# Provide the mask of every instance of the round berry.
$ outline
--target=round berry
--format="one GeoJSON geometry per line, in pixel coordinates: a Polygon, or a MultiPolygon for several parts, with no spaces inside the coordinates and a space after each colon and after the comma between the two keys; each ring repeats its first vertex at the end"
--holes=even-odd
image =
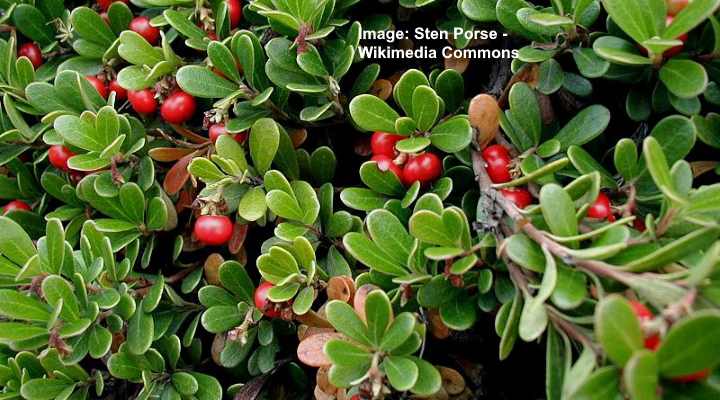
{"type": "Polygon", "coordinates": [[[120,85],[117,80],[116,81],[115,79],[110,82],[108,86],[109,90],[115,92],[116,96],[116,100],[123,101],[127,99],[128,93],[126,89],[121,86],[120,85]]]}
{"type": "Polygon", "coordinates": [[[143,16],[138,16],[131,21],[129,25],[129,29],[137,33],[143,37],[146,41],[153,45],[157,44],[160,37],[160,30],[150,24],[150,18],[143,16]]]}
{"type": "Polygon", "coordinates": [[[254,293],[254,303],[257,308],[266,316],[270,318],[276,318],[280,316],[280,311],[276,309],[273,303],[269,300],[268,295],[269,290],[275,286],[269,282],[262,282],[257,288],[254,293]]]}
{"type": "MultiPolygon", "coordinates": [[[[643,304],[637,301],[632,300],[630,304],[635,314],[641,322],[652,320],[654,317],[653,313],[643,304]]],[[[660,338],[658,334],[653,334],[645,338],[644,344],[645,348],[651,350],[655,350],[659,347],[660,343],[660,338]]]]}
{"type": "Polygon", "coordinates": [[[141,114],[150,114],[155,112],[157,108],[157,101],[155,98],[155,94],[152,90],[148,89],[144,89],[139,91],[128,91],[128,99],[133,109],[137,112],[141,114]]]}
{"type": "Polygon", "coordinates": [[[21,200],[13,200],[6,204],[3,208],[3,215],[4,215],[12,211],[17,211],[21,210],[26,211],[31,211],[31,207],[28,204],[21,200]]]}
{"type": "Polygon", "coordinates": [[[403,169],[402,180],[408,186],[417,181],[424,185],[434,181],[442,175],[442,164],[440,159],[434,153],[423,153],[423,154],[413,157],[406,163],[403,169]]]}
{"type": "Polygon", "coordinates": [[[601,191],[593,204],[589,208],[587,214],[588,217],[591,218],[603,220],[608,219],[614,219],[612,214],[612,210],[610,200],[606,194],[601,191]]]}
{"type": "Polygon", "coordinates": [[[97,77],[95,76],[87,76],[86,78],[96,90],[101,97],[106,98],[107,98],[108,94],[107,86],[106,86],[104,82],[97,77]]]}
{"type": "Polygon", "coordinates": [[[215,143],[220,136],[226,134],[227,134],[227,129],[226,131],[225,125],[220,123],[221,124],[214,124],[209,127],[208,131],[208,135],[213,144],[214,143],[215,143]]]}
{"type": "Polygon", "coordinates": [[[202,215],[196,221],[194,227],[194,235],[198,241],[206,245],[218,246],[227,243],[231,238],[233,231],[233,224],[229,217],[222,215],[202,215]]]}
{"type": "Polygon", "coordinates": [[[30,42],[32,43],[26,43],[20,46],[18,50],[18,57],[24,56],[28,58],[32,64],[35,69],[39,68],[43,63],[42,53],[40,47],[36,43],[30,42]]]}
{"type": "Polygon", "coordinates": [[[242,16],[242,8],[240,0],[228,0],[227,3],[228,8],[228,12],[231,28],[234,28],[238,26],[241,20],[242,16]]]}
{"type": "Polygon", "coordinates": [[[176,91],[166,98],[161,107],[161,116],[166,122],[174,124],[182,124],[191,118],[195,112],[196,108],[196,102],[194,97],[182,91],[176,91]]]}
{"type": "Polygon", "coordinates": [[[690,0],[666,0],[667,8],[667,14],[671,16],[675,16],[681,12],[688,4],[690,0]]]}
{"type": "Polygon", "coordinates": [[[493,183],[502,183],[509,182],[512,178],[510,171],[511,158],[507,149],[501,145],[493,145],[483,149],[482,156],[486,164],[486,169],[490,178],[493,183]]]}
{"type": "Polygon", "coordinates": [[[117,2],[121,2],[126,4],[130,1],[128,0],[98,0],[97,3],[101,10],[106,11],[107,11],[112,4],[112,3],[117,2]]]}
{"type": "Polygon", "coordinates": [[[511,188],[507,189],[501,189],[501,194],[507,199],[513,202],[518,208],[523,209],[532,204],[533,198],[531,194],[527,189],[523,188],[511,188]]]}
{"type": "Polygon", "coordinates": [[[385,155],[376,155],[371,158],[371,160],[376,162],[379,170],[385,172],[390,171],[402,181],[403,170],[400,166],[396,164],[392,158],[385,155]]]}
{"type": "Polygon", "coordinates": [[[75,155],[73,152],[66,147],[61,145],[54,145],[50,147],[48,152],[48,156],[50,164],[56,168],[63,171],[69,171],[68,160],[75,155]]]}
{"type": "Polygon", "coordinates": [[[404,136],[387,133],[378,131],[374,133],[371,138],[371,150],[374,155],[384,155],[390,157],[395,157],[396,153],[395,146],[398,141],[405,139],[404,136]]]}

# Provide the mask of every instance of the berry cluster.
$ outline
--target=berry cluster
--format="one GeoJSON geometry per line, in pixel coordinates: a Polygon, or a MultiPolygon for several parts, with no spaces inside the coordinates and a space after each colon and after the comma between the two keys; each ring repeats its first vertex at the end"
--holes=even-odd
{"type": "Polygon", "coordinates": [[[404,136],[381,132],[375,132],[371,138],[371,144],[372,156],[371,161],[375,161],[381,171],[390,171],[399,178],[405,186],[409,186],[417,182],[424,186],[428,185],[438,179],[442,174],[442,163],[439,157],[430,152],[426,152],[419,154],[410,155],[396,151],[396,143],[407,138],[404,136]]]}

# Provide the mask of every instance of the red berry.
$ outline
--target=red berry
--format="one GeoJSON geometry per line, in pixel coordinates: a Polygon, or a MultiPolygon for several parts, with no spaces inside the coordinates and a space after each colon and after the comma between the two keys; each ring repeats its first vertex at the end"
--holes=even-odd
{"type": "Polygon", "coordinates": [[[501,189],[502,196],[513,202],[518,208],[523,209],[530,205],[533,201],[533,197],[527,189],[523,188],[512,188],[508,189],[501,189]]]}
{"type": "Polygon", "coordinates": [[[196,109],[196,102],[194,97],[180,90],[177,90],[165,99],[161,107],[161,115],[166,122],[174,124],[181,124],[192,117],[196,109]]]}
{"type": "Polygon", "coordinates": [[[262,282],[257,288],[254,293],[254,303],[257,308],[262,311],[264,315],[270,318],[275,318],[280,317],[280,311],[275,308],[273,304],[268,298],[268,291],[275,286],[269,282],[262,282]]]}
{"type": "Polygon", "coordinates": [[[148,89],[144,89],[139,91],[128,91],[128,99],[133,109],[137,112],[141,114],[150,114],[155,112],[157,108],[157,101],[155,98],[155,94],[152,90],[148,89]]]}
{"type": "Polygon", "coordinates": [[[377,163],[378,169],[384,172],[390,171],[402,181],[403,170],[400,166],[396,164],[392,158],[385,155],[376,155],[371,158],[371,161],[375,161],[377,163]]]}
{"type": "Polygon", "coordinates": [[[374,155],[384,155],[390,157],[395,157],[396,153],[395,146],[398,141],[405,139],[404,136],[387,133],[378,131],[374,133],[371,138],[371,150],[374,155]]]}
{"type": "Polygon", "coordinates": [[[198,241],[206,245],[218,246],[227,243],[231,238],[233,231],[233,224],[229,217],[222,215],[202,215],[196,221],[194,227],[194,235],[198,241]]]}
{"type": "MultiPolygon", "coordinates": [[[[631,300],[630,304],[635,314],[641,322],[650,320],[654,318],[653,313],[643,304],[637,301],[631,300]]],[[[660,338],[658,334],[653,334],[653,335],[646,337],[644,344],[645,348],[651,350],[655,350],[659,347],[660,343],[660,338]]]]}
{"type": "Polygon", "coordinates": [[[117,80],[113,80],[109,83],[108,87],[110,91],[114,91],[116,94],[116,99],[120,101],[127,99],[128,93],[126,89],[121,86],[120,85],[117,80]]]}
{"type": "Polygon", "coordinates": [[[606,219],[610,220],[610,219],[614,220],[614,216],[612,214],[611,204],[609,199],[607,195],[601,192],[600,192],[597,198],[593,204],[589,208],[587,213],[587,217],[602,220],[606,219]]]}
{"type": "Polygon", "coordinates": [[[49,161],[51,165],[60,170],[65,171],[69,171],[68,160],[75,155],[75,154],[66,147],[61,145],[54,145],[49,148],[48,155],[49,161]]]}
{"type": "Polygon", "coordinates": [[[3,215],[4,215],[12,211],[24,210],[25,211],[31,211],[31,207],[28,204],[21,200],[13,200],[4,206],[3,211],[3,215]]]}
{"type": "Polygon", "coordinates": [[[511,158],[507,149],[501,145],[493,145],[483,149],[482,156],[486,163],[486,167],[489,177],[493,183],[502,183],[509,182],[512,178],[510,171],[511,158]]]}
{"type": "Polygon", "coordinates": [[[117,2],[121,2],[127,4],[129,0],[98,0],[97,3],[102,11],[107,11],[112,4],[112,3],[117,2]]]}
{"type": "Polygon", "coordinates": [[[408,186],[419,180],[422,186],[433,181],[434,181],[442,175],[442,164],[440,159],[434,153],[424,153],[410,159],[403,168],[402,181],[408,186]]]}
{"type": "Polygon", "coordinates": [[[667,6],[667,14],[671,16],[675,16],[681,12],[688,4],[690,0],[666,0],[667,6]]]}
{"type": "Polygon", "coordinates": [[[152,45],[157,44],[160,37],[160,30],[150,24],[150,18],[143,16],[138,16],[131,21],[129,25],[129,29],[141,35],[148,42],[152,45]]]}
{"type": "Polygon", "coordinates": [[[228,133],[227,132],[227,131],[224,124],[214,124],[209,127],[208,131],[208,135],[210,139],[214,144],[220,136],[228,133]]]}
{"type": "Polygon", "coordinates": [[[104,82],[95,76],[86,76],[86,78],[96,90],[101,97],[106,98],[107,98],[108,94],[107,87],[104,82]]]}
{"type": "Polygon", "coordinates": [[[671,380],[678,383],[690,383],[700,381],[706,379],[710,374],[710,369],[703,369],[703,370],[690,374],[682,376],[672,378],[671,380]]]}
{"type": "Polygon", "coordinates": [[[644,219],[639,217],[640,216],[636,216],[636,218],[633,222],[633,227],[637,230],[641,232],[644,232],[646,229],[646,227],[644,219]]]}
{"type": "Polygon", "coordinates": [[[231,28],[234,28],[238,26],[241,20],[242,16],[242,6],[239,0],[228,0],[227,3],[228,9],[228,13],[230,21],[231,28]]]}
{"type": "MultiPolygon", "coordinates": [[[[688,34],[684,33],[675,39],[682,41],[683,44],[673,47],[665,51],[662,55],[666,58],[671,58],[683,51],[684,44],[688,39],[688,34]]],[[[666,26],[668,26],[674,21],[674,17],[669,14],[666,18],[666,26]]]]}
{"type": "Polygon", "coordinates": [[[42,53],[40,47],[33,42],[29,42],[31,43],[26,43],[20,46],[18,50],[18,57],[24,56],[28,58],[32,64],[35,69],[39,68],[43,63],[42,53]]]}

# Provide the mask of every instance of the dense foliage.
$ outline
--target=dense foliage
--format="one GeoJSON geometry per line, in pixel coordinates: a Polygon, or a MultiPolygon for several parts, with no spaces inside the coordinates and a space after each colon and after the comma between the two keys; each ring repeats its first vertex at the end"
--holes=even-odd
{"type": "MultiPolygon", "coordinates": [[[[488,392],[477,376],[477,352],[545,366],[544,395],[547,399],[719,399],[720,393],[720,115],[720,23],[715,15],[720,0],[443,0],[142,0],[122,1],[0,0],[0,198],[7,200],[0,221],[0,398],[29,400],[105,398],[218,399],[293,398],[344,399],[421,398],[445,399],[504,398],[506,391],[488,392]],[[459,50],[504,49],[518,58],[475,59],[451,50],[446,59],[371,60],[360,57],[361,33],[420,27],[469,32],[492,29],[511,34],[491,41],[464,35],[429,44],[459,50]]],[[[515,373],[506,380],[535,399],[543,394],[515,373]]],[[[402,50],[427,45],[407,38],[389,44],[402,50]]]]}

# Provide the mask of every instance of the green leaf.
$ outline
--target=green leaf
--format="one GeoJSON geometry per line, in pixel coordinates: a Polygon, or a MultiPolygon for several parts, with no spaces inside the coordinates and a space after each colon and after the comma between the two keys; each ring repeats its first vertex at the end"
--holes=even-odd
{"type": "Polygon", "coordinates": [[[76,385],[72,382],[64,379],[52,379],[38,378],[36,379],[31,379],[23,383],[20,392],[25,399],[32,400],[50,400],[54,399],[63,392],[64,392],[67,387],[76,385]]]}
{"type": "Polygon", "coordinates": [[[36,255],[37,251],[30,237],[20,225],[11,219],[0,215],[0,253],[18,266],[24,266],[32,256],[36,255]]]}
{"type": "Polygon", "coordinates": [[[389,260],[400,265],[404,265],[410,256],[414,244],[414,240],[410,235],[404,225],[396,216],[389,211],[381,209],[370,212],[366,219],[367,230],[374,243],[388,256],[389,260]]]}
{"type": "MultiPolygon", "coordinates": [[[[535,93],[527,83],[522,82],[516,84],[511,88],[509,96],[509,101],[511,112],[517,123],[514,127],[524,136],[520,143],[532,145],[537,145],[540,140],[542,127],[542,123],[539,104],[535,93]]],[[[522,150],[527,150],[523,147],[522,150]]]]}
{"type": "Polygon", "coordinates": [[[34,41],[38,42],[43,46],[50,44],[54,40],[55,32],[51,25],[41,11],[29,4],[18,4],[12,12],[13,25],[24,35],[34,41]]]}
{"type": "Polygon", "coordinates": [[[660,347],[657,352],[660,373],[665,377],[671,378],[691,374],[707,368],[711,369],[720,364],[720,337],[708,332],[717,332],[720,327],[720,315],[714,310],[702,310],[694,313],[673,325],[668,334],[664,337],[660,347]]]}
{"type": "Polygon", "coordinates": [[[399,118],[398,113],[394,110],[384,101],[373,95],[364,94],[354,98],[350,103],[349,110],[354,122],[362,129],[368,131],[381,131],[391,133],[395,133],[395,120],[399,118]]]}
{"type": "Polygon", "coordinates": [[[110,351],[112,340],[112,335],[108,329],[99,325],[95,325],[90,331],[88,338],[88,350],[91,357],[97,359],[101,358],[110,351]]]}
{"type": "Polygon", "coordinates": [[[440,106],[438,98],[434,90],[428,86],[421,85],[415,88],[412,98],[412,112],[413,118],[416,123],[419,130],[426,131],[430,129],[436,122],[440,110],[440,106]]]}
{"type": "Polygon", "coordinates": [[[186,92],[196,97],[204,98],[217,99],[224,98],[231,95],[239,89],[238,85],[214,73],[206,67],[195,65],[189,65],[181,68],[177,71],[176,78],[178,85],[186,92]]]}
{"type": "Polygon", "coordinates": [[[128,323],[127,341],[128,349],[131,353],[139,355],[145,353],[150,347],[153,341],[154,323],[153,316],[145,312],[142,307],[137,307],[135,312],[128,323]]]}
{"type": "Polygon", "coordinates": [[[690,31],[702,23],[716,11],[720,5],[720,0],[694,0],[685,5],[682,11],[675,16],[672,23],[665,30],[661,36],[665,38],[672,39],[679,37],[682,34],[690,31]]]}
{"type": "Polygon", "coordinates": [[[568,397],[577,400],[615,400],[621,398],[619,383],[620,372],[616,367],[609,366],[598,369],[584,381],[578,383],[578,389],[568,397]]]}
{"type": "Polygon", "coordinates": [[[685,99],[693,98],[703,93],[707,87],[708,81],[708,75],[704,67],[700,64],[691,60],[671,59],[660,69],[659,75],[660,79],[670,92],[676,96],[685,99]]]}
{"type": "Polygon", "coordinates": [[[571,198],[563,188],[555,184],[549,184],[542,187],[540,194],[540,203],[544,218],[552,233],[559,236],[575,236],[578,232],[578,225],[575,213],[575,207],[571,198]]]}
{"type": "Polygon", "coordinates": [[[584,77],[591,78],[598,78],[604,75],[608,71],[610,64],[601,58],[590,48],[582,48],[578,47],[573,49],[573,58],[580,72],[584,77]]]}
{"type": "Polygon", "coordinates": [[[326,304],[326,313],[328,321],[332,324],[335,329],[357,342],[368,346],[372,345],[366,325],[362,321],[351,306],[344,302],[337,300],[333,300],[326,304]]]}
{"type": "Polygon", "coordinates": [[[378,348],[383,339],[386,331],[393,317],[392,307],[388,298],[384,291],[376,290],[367,295],[365,302],[365,317],[367,325],[368,339],[378,348]]]}
{"type": "Polygon", "coordinates": [[[363,234],[355,232],[350,232],[344,236],[343,243],[348,252],[355,258],[362,263],[368,266],[372,269],[385,274],[396,276],[400,276],[408,274],[404,264],[399,264],[393,261],[388,254],[383,251],[380,247],[363,234]]]}
{"type": "Polygon", "coordinates": [[[421,396],[430,396],[440,390],[442,384],[442,380],[439,372],[433,365],[426,361],[418,358],[413,359],[418,368],[418,377],[414,386],[410,390],[414,393],[421,396]]]}
{"type": "Polygon", "coordinates": [[[360,177],[362,182],[375,192],[388,195],[397,196],[402,195],[405,191],[405,189],[399,178],[390,170],[382,171],[378,166],[377,162],[373,161],[369,161],[362,164],[360,168],[360,177]]]}
{"type": "Polygon", "coordinates": [[[393,388],[399,391],[405,391],[411,389],[417,382],[419,375],[418,366],[409,358],[405,357],[389,356],[384,359],[382,366],[393,388]]]}
{"type": "Polygon", "coordinates": [[[414,117],[413,110],[413,95],[416,88],[422,85],[427,86],[431,86],[424,73],[416,69],[410,69],[405,72],[394,86],[393,91],[393,96],[395,100],[395,103],[401,107],[407,116],[414,117]]]}
{"type": "Polygon", "coordinates": [[[629,302],[624,298],[618,295],[610,295],[601,300],[598,304],[595,311],[595,330],[598,340],[602,345],[609,358],[620,367],[624,367],[635,351],[643,348],[644,336],[637,318],[629,302]]]}
{"type": "Polygon", "coordinates": [[[29,321],[46,322],[50,317],[50,312],[47,306],[36,299],[32,297],[24,295],[14,290],[4,289],[0,291],[0,315],[4,316],[11,319],[17,319],[29,321]]]}
{"type": "MultiPolygon", "coordinates": [[[[638,48],[632,43],[626,40],[612,36],[603,36],[593,42],[593,51],[599,56],[615,64],[634,66],[652,65],[652,60],[644,55],[640,54],[638,48]]],[[[611,72],[608,69],[607,73],[611,72]]]]}
{"type": "Polygon", "coordinates": [[[623,371],[624,382],[629,393],[632,399],[639,400],[654,400],[658,399],[658,361],[655,353],[647,350],[641,350],[635,352],[623,371]]]}
{"type": "Polygon", "coordinates": [[[305,51],[298,53],[296,58],[297,64],[304,72],[321,78],[329,75],[329,74],[317,49],[314,45],[308,44],[305,51]]]}
{"type": "Polygon", "coordinates": [[[74,31],[84,39],[101,45],[105,48],[109,47],[117,38],[110,28],[102,19],[98,13],[86,7],[78,7],[73,10],[71,14],[71,20],[73,25],[74,31]]]}
{"type": "Polygon", "coordinates": [[[605,9],[613,20],[622,30],[639,43],[658,35],[664,30],[666,7],[663,0],[651,0],[647,1],[633,0],[602,0],[605,9]]]}
{"type": "Polygon", "coordinates": [[[80,316],[80,310],[77,298],[70,283],[58,275],[50,275],[43,280],[42,285],[42,291],[48,304],[55,305],[61,300],[64,301],[60,315],[64,320],[69,322],[78,319],[80,316]]]}
{"type": "Polygon", "coordinates": [[[410,312],[405,312],[398,315],[391,323],[387,331],[383,336],[378,349],[391,353],[408,340],[414,331],[416,323],[416,319],[410,312]]]}
{"type": "Polygon", "coordinates": [[[254,164],[259,173],[263,174],[268,171],[277,152],[279,146],[280,136],[280,132],[277,123],[273,120],[269,118],[261,118],[254,123],[251,129],[249,138],[250,154],[254,164]]]}
{"type": "Polygon", "coordinates": [[[463,116],[458,116],[437,125],[432,131],[430,137],[431,143],[436,147],[446,152],[451,153],[457,152],[466,148],[470,143],[472,139],[472,128],[467,118],[463,116]]]}
{"type": "Polygon", "coordinates": [[[255,221],[263,217],[266,213],[267,207],[264,190],[260,187],[253,187],[248,190],[242,198],[238,206],[238,214],[244,219],[248,221],[255,221]]]}
{"type": "Polygon", "coordinates": [[[300,273],[297,262],[291,253],[281,247],[273,246],[269,251],[269,252],[262,255],[257,259],[257,264],[259,271],[265,280],[275,284],[281,281],[285,278],[291,275],[300,273]]]}
{"type": "Polygon", "coordinates": [[[572,145],[576,145],[580,146],[589,142],[602,133],[608,126],[610,119],[610,112],[606,107],[599,105],[594,105],[586,108],[581,111],[559,131],[554,138],[560,142],[564,151],[572,145]]]}

